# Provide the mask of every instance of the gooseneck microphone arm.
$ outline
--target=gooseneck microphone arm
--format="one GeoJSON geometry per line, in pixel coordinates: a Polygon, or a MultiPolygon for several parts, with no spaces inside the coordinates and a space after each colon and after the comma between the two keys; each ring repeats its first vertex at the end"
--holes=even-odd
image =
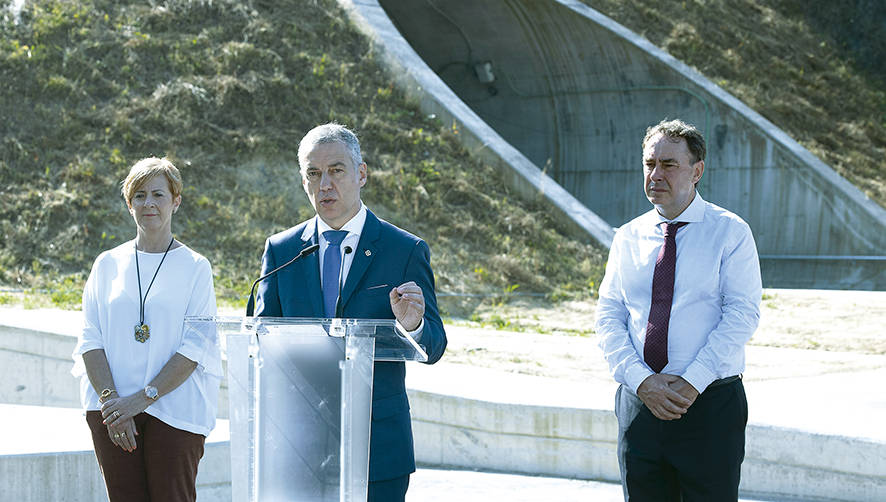
{"type": "Polygon", "coordinates": [[[338,293],[336,298],[335,311],[335,317],[340,318],[342,314],[341,296],[342,288],[344,280],[343,274],[345,263],[346,257],[354,250],[349,246],[344,246],[344,255],[342,258],[338,284],[338,293]]]}
{"type": "Polygon", "coordinates": [[[254,312],[255,294],[255,289],[258,283],[292,264],[296,261],[306,256],[311,254],[319,249],[319,244],[315,244],[305,248],[296,256],[284,264],[272,270],[266,274],[260,277],[253,283],[247,305],[246,314],[247,317],[252,317],[254,312]]]}

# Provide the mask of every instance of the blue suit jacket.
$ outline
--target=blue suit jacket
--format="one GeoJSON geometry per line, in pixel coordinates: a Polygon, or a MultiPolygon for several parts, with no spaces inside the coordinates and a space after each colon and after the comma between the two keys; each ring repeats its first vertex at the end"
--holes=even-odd
{"type": "MultiPolygon", "coordinates": [[[[424,325],[419,342],[429,356],[429,365],[439,360],[445,351],[447,340],[436,302],[434,279],[429,260],[429,247],[423,240],[390,224],[367,210],[367,216],[341,296],[342,318],[394,319],[389,298],[390,289],[412,280],[422,289],[425,302],[424,325]]],[[[376,362],[374,367],[369,480],[374,481],[392,479],[415,471],[412,431],[405,385],[405,364],[401,362],[376,362]]],[[[312,253],[259,284],[256,315],[287,317],[324,317],[318,253],[312,253]]],[[[262,262],[262,275],[291,259],[306,247],[317,243],[316,223],[313,218],[267,239],[262,262]]]]}

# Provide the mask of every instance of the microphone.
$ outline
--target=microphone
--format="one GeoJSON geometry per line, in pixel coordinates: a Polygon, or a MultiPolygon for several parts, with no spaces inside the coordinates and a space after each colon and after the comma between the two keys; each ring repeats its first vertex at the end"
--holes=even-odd
{"type": "Polygon", "coordinates": [[[343,283],[343,274],[345,262],[345,258],[354,250],[349,246],[344,246],[344,255],[342,258],[338,286],[338,292],[336,300],[335,311],[335,317],[340,319],[341,315],[342,306],[341,303],[341,294],[343,283]]]}
{"type": "Polygon", "coordinates": [[[300,259],[315,252],[319,248],[319,244],[315,244],[305,248],[296,256],[284,264],[272,270],[266,274],[260,277],[253,283],[248,301],[246,313],[246,317],[252,317],[254,312],[255,293],[255,289],[258,283],[290,265],[300,259]]]}

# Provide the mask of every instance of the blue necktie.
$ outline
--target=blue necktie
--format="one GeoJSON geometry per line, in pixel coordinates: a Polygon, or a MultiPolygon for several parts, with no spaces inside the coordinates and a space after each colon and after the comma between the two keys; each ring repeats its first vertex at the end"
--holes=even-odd
{"type": "Polygon", "coordinates": [[[324,260],[322,278],[322,288],[324,300],[325,317],[331,318],[335,316],[336,312],[336,304],[339,292],[339,285],[342,260],[340,245],[343,240],[347,235],[348,231],[327,231],[322,233],[328,244],[324,254],[324,260]]]}

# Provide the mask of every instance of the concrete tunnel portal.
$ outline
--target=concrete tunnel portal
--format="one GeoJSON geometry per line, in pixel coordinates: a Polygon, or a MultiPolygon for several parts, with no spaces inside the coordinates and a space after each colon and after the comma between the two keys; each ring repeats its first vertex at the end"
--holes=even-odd
{"type": "Polygon", "coordinates": [[[665,118],[682,118],[701,128],[709,145],[705,173],[698,190],[705,199],[738,213],[752,226],[761,258],[765,286],[886,290],[886,211],[770,123],[694,71],[636,35],[576,0],[379,0],[379,4],[402,35],[436,75],[487,124],[608,224],[616,228],[650,208],[642,190],[640,141],[647,127],[665,118]]]}

